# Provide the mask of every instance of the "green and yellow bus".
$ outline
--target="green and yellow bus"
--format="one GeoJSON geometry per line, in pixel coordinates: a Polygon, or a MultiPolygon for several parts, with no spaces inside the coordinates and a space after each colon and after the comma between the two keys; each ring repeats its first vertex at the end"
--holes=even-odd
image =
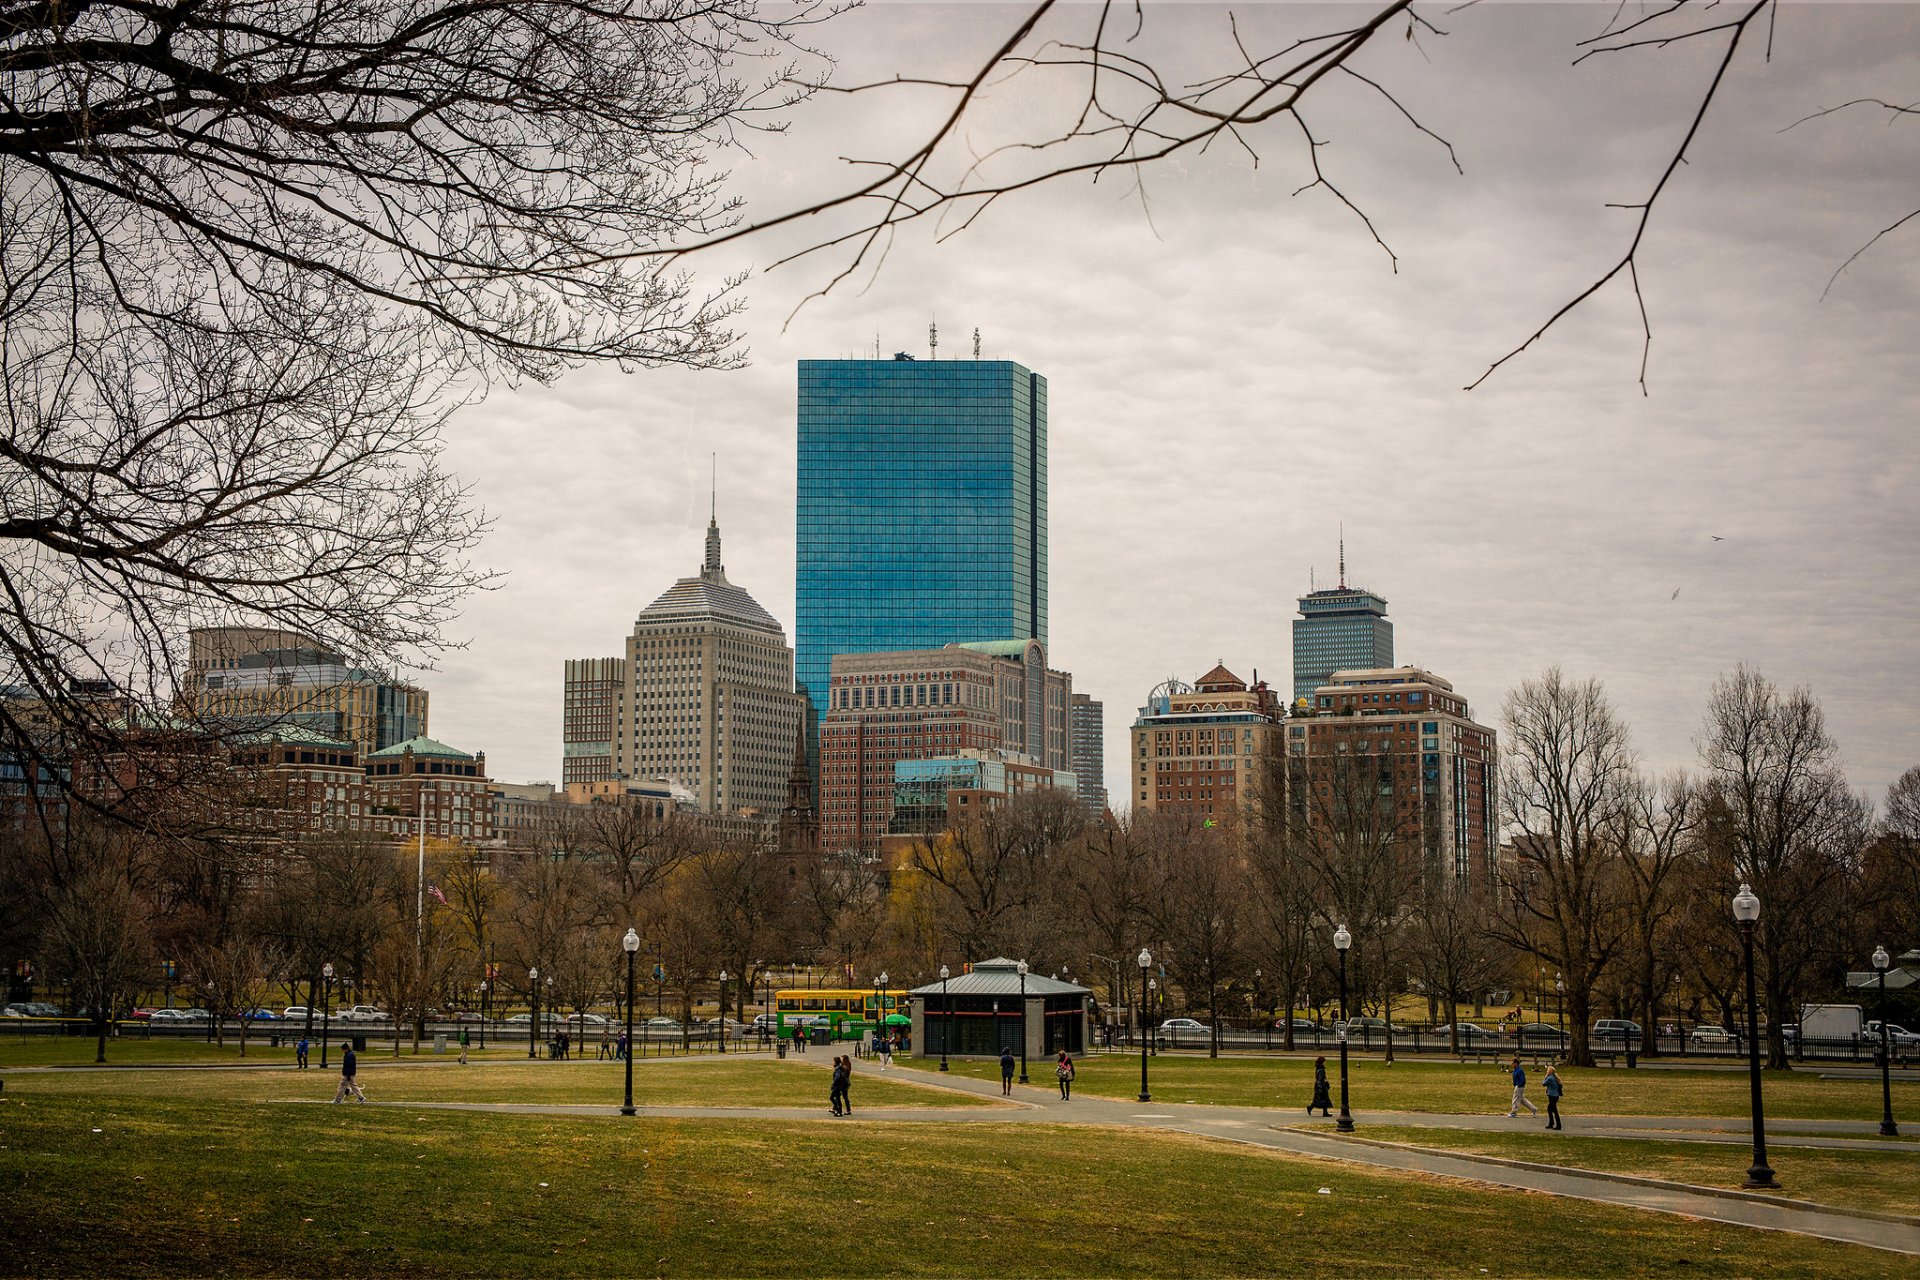
{"type": "Polygon", "coordinates": [[[791,1040],[796,1026],[816,1027],[828,1025],[833,1040],[863,1039],[870,1034],[879,1018],[897,1013],[904,1015],[907,998],[904,992],[888,990],[878,995],[872,989],[790,989],[775,992],[776,1031],[781,1038],[791,1040]]]}

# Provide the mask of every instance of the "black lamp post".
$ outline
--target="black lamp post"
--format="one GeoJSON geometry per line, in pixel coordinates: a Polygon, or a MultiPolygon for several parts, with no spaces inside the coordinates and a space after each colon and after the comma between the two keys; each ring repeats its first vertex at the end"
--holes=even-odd
{"type": "Polygon", "coordinates": [[[321,1068],[325,1069],[328,1065],[328,1050],[330,1030],[330,990],[335,971],[331,961],[322,966],[323,988],[323,1027],[321,1068]]]}
{"type": "Polygon", "coordinates": [[[1885,995],[1885,979],[1891,960],[1885,946],[1877,946],[1872,956],[1872,964],[1878,976],[1879,999],[1878,1006],[1880,1025],[1882,1079],[1883,1083],[1883,1114],[1879,1131],[1882,1136],[1898,1136],[1898,1130],[1891,1111],[1890,1076],[1890,1038],[1885,995]]]}
{"type": "Polygon", "coordinates": [[[942,989],[943,1010],[945,1015],[945,1026],[943,1030],[942,1052],[939,1070],[945,1072],[949,1070],[948,1054],[953,1027],[952,1008],[947,988],[950,969],[943,964],[940,970],[942,989]]]}
{"type": "Polygon", "coordinates": [[[1151,954],[1144,946],[1136,959],[1142,975],[1140,1028],[1141,1034],[1141,1084],[1138,1101],[1143,1103],[1151,1101],[1148,1078],[1148,1045],[1149,1041],[1148,1022],[1149,1016],[1148,975],[1152,962],[1151,954]]]}
{"type": "Polygon", "coordinates": [[[1742,883],[1732,902],[1733,912],[1742,932],[1746,994],[1747,1030],[1750,1079],[1752,1141],[1752,1163],[1745,1186],[1749,1188],[1776,1188],[1777,1184],[1766,1159],[1753,957],[1753,937],[1761,906],[1760,901],[1747,884],[1742,883]]]}
{"type": "Polygon", "coordinates": [[[1017,963],[1016,968],[1020,982],[1020,1015],[1019,1022],[1021,1046],[1019,1083],[1024,1085],[1029,1083],[1027,1068],[1027,1005],[1025,987],[1026,977],[1029,971],[1029,964],[1023,959],[1017,963]]]}
{"type": "Polygon", "coordinates": [[[1340,1110],[1336,1128],[1341,1132],[1353,1132],[1354,1124],[1349,1108],[1348,1044],[1350,1025],[1347,1003],[1347,954],[1353,938],[1344,924],[1337,927],[1333,936],[1333,942],[1339,957],[1339,997],[1342,1023],[1339,1034],[1340,1076],[1340,1110]]]}
{"type": "Polygon", "coordinates": [[[1567,1046],[1567,1036],[1564,1012],[1564,998],[1565,986],[1562,974],[1556,973],[1556,1016],[1558,1027],[1561,1052],[1563,1056],[1567,1046]]]}
{"type": "Polygon", "coordinates": [[[633,1011],[635,976],[635,958],[640,945],[640,940],[636,930],[630,927],[623,936],[622,947],[626,955],[625,1058],[625,1094],[621,1114],[625,1116],[636,1115],[633,1099],[633,1067],[632,1063],[633,1011]]]}
{"type": "Polygon", "coordinates": [[[539,971],[537,966],[529,967],[530,1006],[529,1043],[528,1058],[537,1059],[537,1037],[539,1022],[539,971]]]}
{"type": "Polygon", "coordinates": [[[719,1013],[718,1024],[719,1052],[724,1054],[726,1050],[725,1002],[726,986],[729,976],[726,970],[722,969],[718,975],[718,997],[719,1013]]]}
{"type": "Polygon", "coordinates": [[[484,1051],[488,1017],[490,982],[484,978],[479,985],[481,1000],[480,1044],[480,1048],[484,1051]]]}

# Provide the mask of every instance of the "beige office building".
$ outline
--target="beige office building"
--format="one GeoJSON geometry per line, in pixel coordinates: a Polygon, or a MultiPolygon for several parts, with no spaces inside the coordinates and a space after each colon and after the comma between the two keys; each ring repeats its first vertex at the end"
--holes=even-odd
{"type": "Polygon", "coordinates": [[[1263,773],[1280,757],[1285,709],[1276,694],[1261,680],[1250,685],[1219,664],[1190,687],[1172,679],[1154,690],[1131,727],[1132,801],[1136,811],[1184,811],[1217,821],[1246,814],[1260,799],[1263,773]]]}
{"type": "Polygon", "coordinates": [[[291,631],[236,626],[199,628],[190,631],[189,671],[180,691],[181,700],[192,715],[245,730],[286,724],[354,745],[364,760],[375,752],[428,733],[428,691],[381,673],[351,666],[342,655],[328,650],[316,639],[291,631]]]}
{"type": "Polygon", "coordinates": [[[613,776],[640,782],[662,780],[685,787],[702,811],[718,815],[755,809],[771,823],[787,801],[789,774],[803,706],[793,687],[794,655],[781,625],[744,590],[728,581],[722,564],[720,534],[715,521],[707,531],[705,562],[697,575],[681,579],[639,614],[627,645],[624,686],[612,735],[613,776]]]}

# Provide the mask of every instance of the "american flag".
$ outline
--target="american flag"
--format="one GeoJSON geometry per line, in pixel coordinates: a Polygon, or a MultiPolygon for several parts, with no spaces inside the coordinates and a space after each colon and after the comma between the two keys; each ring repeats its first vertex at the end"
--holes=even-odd
{"type": "Polygon", "coordinates": [[[443,893],[437,885],[429,885],[426,891],[442,905],[447,905],[447,901],[443,893]]]}

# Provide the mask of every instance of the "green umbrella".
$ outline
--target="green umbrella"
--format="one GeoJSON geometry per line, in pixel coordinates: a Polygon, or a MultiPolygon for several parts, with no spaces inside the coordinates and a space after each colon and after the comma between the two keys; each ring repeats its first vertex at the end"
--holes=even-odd
{"type": "Polygon", "coordinates": [[[885,1025],[910,1025],[911,1019],[907,1016],[896,1013],[888,1016],[884,1019],[885,1025]]]}

